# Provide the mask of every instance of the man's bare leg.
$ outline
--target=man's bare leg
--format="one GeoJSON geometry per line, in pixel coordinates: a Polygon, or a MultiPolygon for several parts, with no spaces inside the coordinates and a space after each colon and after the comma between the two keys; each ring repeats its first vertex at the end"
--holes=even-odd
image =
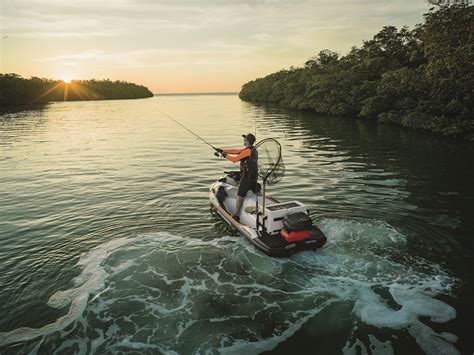
{"type": "Polygon", "coordinates": [[[234,214],[235,217],[239,217],[241,210],[244,198],[240,196],[237,196],[236,206],[236,210],[234,214]]]}

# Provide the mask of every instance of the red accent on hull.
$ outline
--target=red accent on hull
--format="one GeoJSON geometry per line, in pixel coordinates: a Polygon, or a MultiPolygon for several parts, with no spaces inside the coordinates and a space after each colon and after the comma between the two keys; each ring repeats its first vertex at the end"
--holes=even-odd
{"type": "Polygon", "coordinates": [[[287,242],[291,243],[309,238],[312,234],[312,231],[310,230],[299,231],[287,232],[284,228],[280,230],[280,234],[287,242]]]}

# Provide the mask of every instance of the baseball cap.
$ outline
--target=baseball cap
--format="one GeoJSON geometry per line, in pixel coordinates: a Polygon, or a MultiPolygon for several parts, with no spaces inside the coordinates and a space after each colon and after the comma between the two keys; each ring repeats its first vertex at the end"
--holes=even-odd
{"type": "Polygon", "coordinates": [[[252,133],[245,134],[243,134],[242,137],[247,139],[252,146],[254,144],[256,139],[255,137],[252,133]]]}

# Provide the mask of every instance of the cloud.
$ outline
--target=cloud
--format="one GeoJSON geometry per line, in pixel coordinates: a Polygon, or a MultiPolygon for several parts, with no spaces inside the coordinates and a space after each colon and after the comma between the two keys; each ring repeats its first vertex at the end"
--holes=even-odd
{"type": "Polygon", "coordinates": [[[252,51],[247,47],[217,42],[213,42],[205,49],[166,48],[158,49],[153,48],[127,51],[120,51],[108,52],[98,49],[90,49],[79,52],[56,55],[41,59],[40,61],[51,62],[67,65],[81,65],[86,66],[92,64],[110,67],[157,68],[191,66],[212,66],[236,64],[241,64],[252,51]]]}
{"type": "Polygon", "coordinates": [[[104,55],[104,51],[102,50],[96,49],[93,49],[89,50],[77,53],[65,54],[49,57],[43,60],[50,61],[57,61],[78,60],[97,59],[104,55]]]}
{"type": "Polygon", "coordinates": [[[4,52],[4,63],[11,63],[5,70],[13,71],[21,66],[37,69],[39,60],[51,67],[59,64],[79,68],[83,71],[113,71],[120,73],[133,70],[146,76],[152,68],[156,74],[161,71],[211,71],[228,72],[228,76],[244,73],[250,78],[256,73],[261,75],[293,65],[302,65],[309,57],[326,48],[345,54],[354,45],[361,45],[363,39],[370,39],[383,25],[414,25],[422,20],[421,14],[429,8],[424,0],[397,0],[386,2],[375,0],[353,0],[349,1],[333,0],[248,0],[244,1],[230,0],[100,0],[65,1],[61,0],[0,0],[2,7],[0,18],[3,32],[9,35],[9,50],[4,52]],[[22,44],[15,47],[15,38],[22,44]]]}
{"type": "Polygon", "coordinates": [[[264,32],[272,36],[289,37],[296,31],[345,26],[353,24],[368,25],[381,20],[389,20],[397,16],[401,18],[411,13],[419,13],[420,8],[427,6],[423,1],[416,2],[405,0],[383,2],[370,0],[354,1],[239,1],[157,1],[133,0],[99,1],[83,0],[79,2],[68,2],[51,0],[35,1],[19,1],[5,0],[2,19],[3,25],[9,32],[24,37],[90,37],[108,37],[141,36],[147,38],[153,35],[158,36],[164,33],[171,36],[185,33],[192,36],[240,38],[252,38],[255,34],[264,32]]]}

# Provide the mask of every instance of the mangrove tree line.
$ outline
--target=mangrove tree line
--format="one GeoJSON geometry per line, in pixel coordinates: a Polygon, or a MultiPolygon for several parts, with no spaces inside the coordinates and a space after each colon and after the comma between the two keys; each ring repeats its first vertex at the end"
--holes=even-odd
{"type": "Polygon", "coordinates": [[[34,77],[26,79],[16,74],[0,74],[0,105],[14,105],[23,104],[44,103],[52,101],[67,101],[90,100],[115,99],[130,99],[150,97],[153,96],[152,92],[143,86],[123,81],[97,80],[74,80],[69,83],[59,80],[53,80],[34,77]]]}
{"type": "Polygon", "coordinates": [[[364,41],[361,48],[353,47],[348,54],[341,56],[331,50],[324,50],[306,62],[304,67],[283,70],[244,84],[240,93],[240,99],[256,102],[274,102],[290,108],[309,109],[324,114],[357,117],[398,124],[407,127],[421,129],[449,136],[460,136],[474,141],[474,6],[454,5],[432,9],[424,15],[424,23],[417,25],[412,31],[405,27],[401,29],[391,26],[386,26],[370,40],[364,41]]]}

